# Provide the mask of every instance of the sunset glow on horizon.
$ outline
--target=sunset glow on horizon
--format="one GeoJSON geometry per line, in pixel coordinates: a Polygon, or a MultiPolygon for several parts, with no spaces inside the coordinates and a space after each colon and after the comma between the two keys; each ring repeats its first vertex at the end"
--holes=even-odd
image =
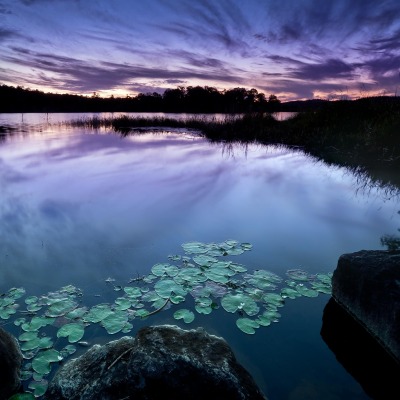
{"type": "Polygon", "coordinates": [[[400,88],[400,2],[396,0],[373,1],[369,0],[344,0],[330,1],[308,0],[246,0],[157,0],[139,1],[117,0],[0,0],[0,84],[36,89],[47,92],[91,95],[95,92],[102,96],[133,96],[139,93],[163,93],[165,89],[180,86],[211,86],[221,90],[237,87],[254,88],[267,95],[274,94],[283,101],[318,98],[326,99],[351,98],[375,95],[397,95],[400,88]]]}

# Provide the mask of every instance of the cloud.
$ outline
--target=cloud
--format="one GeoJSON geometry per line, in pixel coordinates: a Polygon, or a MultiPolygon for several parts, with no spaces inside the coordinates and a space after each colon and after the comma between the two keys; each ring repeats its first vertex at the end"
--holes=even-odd
{"type": "Polygon", "coordinates": [[[7,40],[11,38],[14,38],[19,36],[19,34],[17,31],[10,29],[0,27],[0,42],[7,40]]]}
{"type": "Polygon", "coordinates": [[[293,68],[290,73],[291,77],[308,81],[315,80],[319,81],[327,79],[335,79],[339,78],[343,79],[352,79],[354,76],[354,71],[355,67],[340,60],[336,59],[329,59],[317,64],[309,64],[303,63],[295,69],[293,68]]]}
{"type": "Polygon", "coordinates": [[[112,89],[121,86],[126,86],[136,79],[165,80],[185,80],[196,79],[206,81],[217,81],[232,83],[242,83],[242,77],[226,69],[221,69],[219,64],[214,62],[207,68],[178,67],[174,68],[155,67],[133,64],[102,61],[95,63],[78,59],[46,53],[40,53],[25,49],[13,47],[15,56],[5,56],[4,60],[12,63],[50,73],[52,77],[47,77],[43,73],[40,77],[56,88],[66,90],[87,92],[112,89]]]}

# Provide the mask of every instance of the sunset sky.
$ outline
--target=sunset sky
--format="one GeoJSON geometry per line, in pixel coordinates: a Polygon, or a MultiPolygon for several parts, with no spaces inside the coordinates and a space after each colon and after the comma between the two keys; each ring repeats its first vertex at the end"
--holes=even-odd
{"type": "Polygon", "coordinates": [[[379,94],[393,95],[400,92],[400,0],[55,0],[0,0],[0,84],[10,85],[61,93],[91,94],[96,91],[102,96],[121,96],[152,92],[162,93],[165,89],[180,86],[214,86],[220,90],[237,87],[254,88],[268,95],[274,93],[282,100],[321,98],[354,97],[379,94]]]}

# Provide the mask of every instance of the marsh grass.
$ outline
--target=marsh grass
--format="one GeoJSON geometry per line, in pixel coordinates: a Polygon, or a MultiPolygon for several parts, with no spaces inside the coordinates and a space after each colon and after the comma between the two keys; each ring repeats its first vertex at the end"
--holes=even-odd
{"type": "Polygon", "coordinates": [[[276,144],[299,148],[305,152],[329,164],[345,166],[360,174],[367,173],[372,180],[400,187],[400,98],[383,97],[381,98],[366,98],[353,101],[344,101],[330,102],[319,110],[299,113],[291,119],[277,122],[270,113],[251,113],[240,116],[228,116],[224,119],[213,119],[201,117],[182,120],[162,117],[150,118],[142,118],[123,116],[115,118],[93,118],[71,122],[70,125],[96,129],[103,127],[111,129],[124,135],[133,134],[143,128],[157,127],[194,129],[199,131],[208,139],[215,142],[276,144]]]}

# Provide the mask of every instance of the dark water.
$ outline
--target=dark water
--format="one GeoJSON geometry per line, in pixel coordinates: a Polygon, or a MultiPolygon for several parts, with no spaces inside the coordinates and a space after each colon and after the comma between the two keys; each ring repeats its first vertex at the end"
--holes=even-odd
{"type": "MultiPolygon", "coordinates": [[[[310,273],[333,271],[341,254],[360,250],[381,248],[379,239],[383,234],[395,233],[400,224],[397,212],[400,208],[398,198],[389,196],[387,191],[364,186],[364,182],[344,169],[330,167],[298,152],[282,148],[251,145],[244,147],[209,143],[192,132],[172,131],[123,137],[108,131],[88,131],[57,126],[54,123],[77,115],[10,115],[2,114],[0,124],[15,128],[4,133],[0,142],[0,290],[23,286],[28,294],[37,295],[71,284],[83,289],[86,304],[115,300],[117,296],[106,278],[116,279],[113,284],[124,285],[130,278],[148,273],[153,264],[166,261],[169,254],[182,253],[181,244],[189,241],[216,242],[232,239],[253,244],[253,250],[234,258],[251,270],[261,268],[284,276],[289,268],[302,268],[310,273]]],[[[190,326],[173,319],[171,309],[158,314],[148,324],[171,323],[187,327],[204,326],[207,330],[228,340],[238,358],[253,375],[269,399],[369,399],[361,387],[336,359],[320,336],[323,309],[330,298],[327,294],[314,298],[301,298],[287,301],[281,312],[280,322],[258,330],[255,335],[246,335],[235,327],[235,317],[219,309],[211,316],[198,315],[190,326]]],[[[106,340],[94,331],[87,335],[93,343],[106,340]]],[[[132,334],[145,323],[141,321],[134,328],[132,334]]]]}

